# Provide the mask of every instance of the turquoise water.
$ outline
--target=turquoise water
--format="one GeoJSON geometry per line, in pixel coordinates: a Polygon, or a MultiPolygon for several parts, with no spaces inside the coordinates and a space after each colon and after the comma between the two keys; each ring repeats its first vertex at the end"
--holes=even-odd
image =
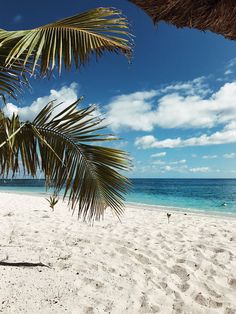
{"type": "MultiPolygon", "coordinates": [[[[126,196],[126,202],[138,203],[141,204],[182,208],[193,210],[224,213],[227,212],[236,214],[236,179],[132,179],[132,191],[126,196]],[[226,202],[226,206],[221,205],[226,202]]],[[[0,180],[0,192],[5,191],[21,193],[30,193],[45,194],[44,181],[42,180],[0,180]]],[[[50,190],[47,194],[51,194],[50,190]]]]}
{"type": "Polygon", "coordinates": [[[133,191],[127,196],[127,201],[136,203],[140,203],[150,205],[159,205],[171,207],[175,207],[210,212],[219,212],[223,213],[227,212],[232,213],[236,213],[236,179],[133,179],[133,191]],[[227,206],[222,206],[225,202],[227,206]]]}

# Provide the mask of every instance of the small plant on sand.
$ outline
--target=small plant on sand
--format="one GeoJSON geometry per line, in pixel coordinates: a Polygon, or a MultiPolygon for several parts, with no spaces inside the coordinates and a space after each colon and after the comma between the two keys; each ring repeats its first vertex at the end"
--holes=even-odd
{"type": "Polygon", "coordinates": [[[54,210],[54,208],[57,203],[58,203],[59,199],[59,198],[56,194],[52,194],[54,195],[51,195],[49,199],[45,199],[49,202],[49,205],[52,210],[53,212],[54,210]]]}
{"type": "Polygon", "coordinates": [[[170,220],[171,214],[169,213],[167,213],[167,218],[169,224],[170,220]]]}

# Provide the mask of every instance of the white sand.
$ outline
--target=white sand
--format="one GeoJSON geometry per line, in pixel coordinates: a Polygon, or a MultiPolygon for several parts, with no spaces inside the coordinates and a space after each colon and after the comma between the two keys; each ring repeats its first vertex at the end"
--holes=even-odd
{"type": "Polygon", "coordinates": [[[47,201],[43,197],[0,193],[0,261],[8,257],[8,262],[41,262],[50,265],[50,268],[40,268],[0,266],[0,313],[111,313],[208,313],[236,313],[236,218],[216,217],[189,213],[185,215],[174,211],[168,224],[165,210],[155,211],[145,210],[138,208],[128,208],[121,224],[108,212],[104,221],[96,224],[92,227],[77,220],[76,216],[72,217],[65,204],[60,203],[53,212],[49,209],[47,201]]]}

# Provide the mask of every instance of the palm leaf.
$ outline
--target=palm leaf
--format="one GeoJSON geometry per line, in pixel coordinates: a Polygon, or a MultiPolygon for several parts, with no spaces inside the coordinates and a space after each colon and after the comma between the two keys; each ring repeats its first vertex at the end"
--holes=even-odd
{"type": "Polygon", "coordinates": [[[44,173],[46,181],[46,186],[54,189],[55,195],[64,187],[64,198],[68,196],[68,202],[73,210],[78,209],[78,216],[89,220],[100,219],[107,207],[111,208],[117,216],[121,215],[123,211],[123,204],[124,196],[129,185],[129,181],[117,171],[129,169],[129,163],[127,154],[122,151],[111,148],[96,145],[93,143],[98,142],[112,140],[105,135],[99,132],[104,128],[99,125],[100,121],[94,114],[95,108],[93,107],[78,109],[77,106],[81,99],[80,99],[58,114],[54,116],[55,103],[51,102],[41,111],[32,123],[20,121],[18,116],[13,116],[12,119],[6,118],[2,112],[0,112],[0,143],[3,143],[0,148],[0,168],[2,176],[8,176],[10,172],[13,176],[22,169],[25,173],[35,176],[39,169],[44,173]]]}
{"type": "Polygon", "coordinates": [[[0,47],[0,93],[3,97],[4,102],[6,103],[5,94],[9,95],[14,98],[16,98],[18,94],[22,93],[23,87],[29,87],[29,82],[26,76],[31,73],[31,68],[32,64],[29,60],[24,65],[25,60],[21,57],[17,60],[10,66],[6,66],[7,62],[6,60],[11,46],[7,45],[9,46],[4,47],[0,47]]]}
{"type": "Polygon", "coordinates": [[[40,62],[40,73],[43,75],[50,75],[56,65],[60,74],[63,62],[66,69],[70,69],[74,59],[74,62],[77,68],[86,64],[89,60],[91,55],[94,54],[99,58],[105,51],[114,52],[121,52],[129,55],[131,51],[130,45],[128,29],[128,25],[127,20],[120,15],[120,11],[108,8],[97,8],[84,13],[73,16],[32,30],[16,31],[12,31],[0,30],[0,44],[3,48],[7,44],[11,46],[7,59],[7,66],[14,64],[20,58],[24,58],[24,66],[28,62],[32,61],[32,72],[34,73],[36,65],[40,62]]]}

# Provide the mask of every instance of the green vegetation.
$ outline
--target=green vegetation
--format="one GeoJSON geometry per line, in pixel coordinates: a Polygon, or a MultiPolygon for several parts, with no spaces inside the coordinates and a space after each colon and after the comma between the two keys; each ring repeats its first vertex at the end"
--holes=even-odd
{"type": "MultiPolygon", "coordinates": [[[[64,187],[65,189],[64,197],[68,197],[69,204],[73,210],[77,209],[79,217],[89,220],[100,219],[107,207],[111,208],[118,217],[123,212],[123,195],[127,190],[130,182],[118,171],[129,169],[129,161],[126,153],[116,149],[95,145],[95,143],[116,140],[105,134],[99,133],[104,129],[94,107],[78,108],[80,99],[56,115],[55,112],[56,102],[48,103],[33,121],[20,121],[19,116],[14,115],[10,118],[4,115],[4,111],[0,109],[0,172],[2,177],[13,176],[21,170],[25,173],[35,177],[38,171],[44,172],[47,187],[53,188],[56,194],[64,187]]],[[[107,8],[99,8],[31,30],[13,31],[0,30],[0,93],[5,101],[6,95],[16,98],[22,89],[29,86],[29,75],[36,73],[39,77],[46,76],[51,77],[52,72],[57,69],[60,75],[63,65],[67,71],[74,64],[78,69],[89,62],[91,55],[102,56],[104,52],[120,52],[129,56],[131,52],[127,20],[121,16],[119,11],[107,8]]]]}

